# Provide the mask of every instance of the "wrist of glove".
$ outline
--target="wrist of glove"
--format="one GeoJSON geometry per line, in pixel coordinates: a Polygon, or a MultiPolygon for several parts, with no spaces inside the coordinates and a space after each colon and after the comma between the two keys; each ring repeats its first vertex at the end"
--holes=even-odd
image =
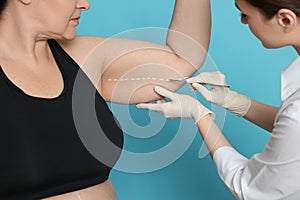
{"type": "Polygon", "coordinates": [[[220,72],[203,72],[196,76],[187,80],[187,82],[191,84],[193,88],[197,89],[206,100],[207,101],[227,109],[238,116],[243,116],[247,113],[249,109],[251,104],[251,100],[249,97],[242,95],[230,90],[226,83],[225,75],[220,72]],[[208,85],[211,86],[211,89],[207,89],[204,85],[208,85]]]}
{"type": "Polygon", "coordinates": [[[238,116],[243,117],[248,111],[251,105],[251,99],[248,97],[244,95],[238,94],[237,92],[233,91],[229,91],[229,93],[227,97],[226,98],[224,105],[221,106],[227,109],[234,114],[238,116]]]}
{"type": "Polygon", "coordinates": [[[215,118],[215,114],[210,110],[208,109],[196,100],[195,99],[193,100],[197,101],[197,107],[194,108],[192,112],[191,110],[192,118],[195,122],[196,123],[202,119],[202,117],[203,117],[209,114],[211,115],[213,119],[215,118]]]}
{"type": "Polygon", "coordinates": [[[164,117],[169,118],[189,118],[193,119],[196,123],[203,117],[209,114],[213,115],[214,118],[214,113],[201,104],[201,103],[192,97],[187,95],[179,94],[174,93],[170,91],[158,86],[159,87],[155,87],[155,90],[160,96],[169,98],[172,101],[168,102],[163,101],[159,101],[155,104],[150,103],[142,104],[138,104],[137,107],[140,108],[151,110],[159,113],[163,115],[164,117]]]}

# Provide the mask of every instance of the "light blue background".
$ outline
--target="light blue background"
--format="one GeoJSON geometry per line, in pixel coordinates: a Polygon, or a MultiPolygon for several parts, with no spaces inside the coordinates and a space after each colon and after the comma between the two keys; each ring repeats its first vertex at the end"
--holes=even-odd
{"type": "MultiPolygon", "coordinates": [[[[277,50],[267,50],[261,44],[250,32],[247,26],[240,24],[239,13],[234,6],[234,0],[211,0],[212,8],[213,22],[211,44],[209,53],[220,70],[226,74],[228,84],[235,90],[247,95],[256,100],[276,106],[280,106],[280,73],[297,55],[290,47],[277,50]]],[[[211,158],[207,156],[203,159],[198,159],[197,155],[202,141],[198,135],[189,149],[175,162],[162,170],[144,174],[133,174],[112,170],[111,177],[120,200],[197,200],[201,199],[210,200],[229,200],[234,199],[218,176],[211,158]]],[[[91,9],[83,14],[78,31],[80,35],[91,35],[110,36],[129,29],[147,27],[168,27],[174,2],[173,0],[114,0],[106,1],[100,0],[90,0],[91,9]]],[[[235,148],[249,158],[255,153],[262,151],[269,137],[267,132],[242,119],[227,113],[225,124],[223,132],[235,148]]],[[[172,121],[170,126],[165,129],[156,137],[148,139],[138,139],[125,135],[125,149],[133,149],[138,152],[154,148],[172,139],[173,126],[176,127],[177,121],[172,121]]],[[[141,124],[147,124],[147,115],[141,111],[137,111],[133,109],[134,115],[138,115],[141,124]]]]}

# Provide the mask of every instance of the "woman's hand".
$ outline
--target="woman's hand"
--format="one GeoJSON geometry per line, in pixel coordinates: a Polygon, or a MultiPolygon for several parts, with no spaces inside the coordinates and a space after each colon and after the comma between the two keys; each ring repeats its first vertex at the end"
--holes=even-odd
{"type": "Polygon", "coordinates": [[[209,110],[205,107],[198,101],[192,97],[187,95],[179,94],[174,93],[161,87],[157,86],[156,88],[155,86],[155,92],[160,95],[160,96],[169,98],[172,101],[168,102],[167,102],[163,100],[159,101],[155,104],[150,103],[146,103],[138,104],[137,107],[140,108],[151,110],[162,114],[164,117],[169,118],[191,118],[197,123],[200,119],[208,114],[210,114],[214,115],[214,113],[209,110]]]}
{"type": "Polygon", "coordinates": [[[187,83],[191,84],[193,88],[197,89],[207,101],[224,108],[239,116],[243,116],[247,113],[249,109],[251,104],[251,100],[249,97],[239,94],[235,91],[231,91],[227,85],[225,75],[218,71],[216,72],[207,72],[201,73],[195,77],[187,79],[187,83]],[[203,84],[211,86],[210,90],[206,88],[203,84]]]}

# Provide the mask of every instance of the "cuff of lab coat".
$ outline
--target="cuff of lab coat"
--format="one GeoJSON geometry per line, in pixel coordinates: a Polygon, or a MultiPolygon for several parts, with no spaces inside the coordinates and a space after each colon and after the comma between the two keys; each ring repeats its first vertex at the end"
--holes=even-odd
{"type": "Polygon", "coordinates": [[[214,162],[216,166],[218,173],[220,177],[228,188],[229,188],[233,195],[238,199],[243,199],[242,197],[241,186],[241,182],[243,171],[248,162],[248,159],[239,153],[233,148],[228,146],[226,146],[218,149],[215,153],[213,157],[214,162]]]}
{"type": "Polygon", "coordinates": [[[222,177],[225,175],[226,171],[230,170],[230,168],[235,167],[238,165],[242,165],[244,166],[248,161],[249,160],[235,150],[233,147],[227,146],[225,146],[220,148],[214,153],[213,160],[219,173],[222,177]]]}

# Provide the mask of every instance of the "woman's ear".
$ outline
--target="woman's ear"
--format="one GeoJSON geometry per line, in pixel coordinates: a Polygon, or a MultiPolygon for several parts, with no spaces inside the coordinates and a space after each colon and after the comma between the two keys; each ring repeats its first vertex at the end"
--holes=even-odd
{"type": "Polygon", "coordinates": [[[283,9],[285,8],[281,9],[277,12],[277,20],[278,24],[282,27],[285,32],[289,32],[297,25],[298,21],[297,21],[298,19],[295,13],[292,11],[288,9],[283,9]]]}

